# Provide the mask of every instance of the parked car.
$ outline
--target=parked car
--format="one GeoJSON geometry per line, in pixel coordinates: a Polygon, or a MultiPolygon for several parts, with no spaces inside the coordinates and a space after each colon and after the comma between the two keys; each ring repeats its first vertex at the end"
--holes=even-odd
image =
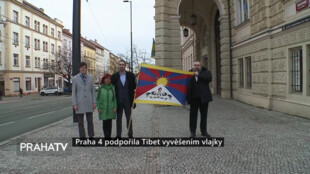
{"type": "Polygon", "coordinates": [[[95,90],[98,91],[99,85],[100,87],[99,83],[95,83],[94,86],[95,84],[95,90]]]}
{"type": "Polygon", "coordinates": [[[40,95],[43,96],[50,94],[59,95],[63,94],[63,90],[62,88],[52,87],[48,87],[46,88],[42,88],[41,92],[40,90],[40,95]]]}

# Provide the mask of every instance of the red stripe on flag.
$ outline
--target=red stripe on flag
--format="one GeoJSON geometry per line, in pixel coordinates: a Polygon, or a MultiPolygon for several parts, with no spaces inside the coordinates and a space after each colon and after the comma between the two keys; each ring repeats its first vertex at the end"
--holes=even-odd
{"type": "Polygon", "coordinates": [[[166,71],[165,74],[165,78],[166,78],[172,74],[172,72],[170,72],[166,71]]]}
{"type": "Polygon", "coordinates": [[[154,81],[154,82],[158,80],[149,75],[141,71],[139,75],[139,80],[154,81]]]}
{"type": "Polygon", "coordinates": [[[187,86],[177,84],[169,83],[168,86],[169,86],[176,89],[181,92],[185,94],[186,96],[187,94],[187,86]]]}
{"type": "Polygon", "coordinates": [[[155,69],[150,69],[149,67],[149,69],[156,77],[160,78],[161,76],[159,70],[155,69]]]}
{"type": "Polygon", "coordinates": [[[193,75],[189,75],[183,74],[185,75],[182,75],[175,77],[169,79],[169,81],[171,81],[181,79],[191,78],[192,76],[193,75]]]}
{"type": "Polygon", "coordinates": [[[157,86],[155,85],[148,85],[146,86],[138,87],[136,91],[135,99],[139,97],[151,89],[157,86]]]}

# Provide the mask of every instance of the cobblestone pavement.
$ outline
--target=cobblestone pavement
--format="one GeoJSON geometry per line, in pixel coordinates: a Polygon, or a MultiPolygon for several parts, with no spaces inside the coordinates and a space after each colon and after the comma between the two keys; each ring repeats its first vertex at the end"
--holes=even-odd
{"type": "MultiPolygon", "coordinates": [[[[280,113],[257,108],[231,100],[224,100],[214,96],[215,100],[209,105],[208,126],[208,131],[213,137],[225,137],[225,147],[107,147],[89,147],[85,148],[77,147],[72,148],[66,153],[58,156],[44,155],[30,155],[26,156],[18,153],[15,140],[0,147],[0,173],[134,173],[197,173],[250,174],[254,173],[295,174],[310,174],[310,120],[280,113]]],[[[189,112],[186,108],[178,107],[143,105],[139,104],[134,112],[133,125],[135,137],[189,137],[189,112]]],[[[36,131],[20,138],[36,140],[48,137],[59,138],[69,142],[71,137],[76,137],[78,133],[77,125],[72,123],[70,118],[42,130],[36,131]]],[[[94,116],[95,130],[95,136],[103,136],[101,124],[98,119],[97,112],[94,116]]],[[[115,136],[115,121],[113,121],[113,132],[111,136],[115,136]]],[[[199,128],[197,128],[197,135],[200,135],[199,128]]],[[[123,125],[125,130],[125,121],[123,117],[123,125]]],[[[124,138],[127,131],[123,131],[124,138]]]]}

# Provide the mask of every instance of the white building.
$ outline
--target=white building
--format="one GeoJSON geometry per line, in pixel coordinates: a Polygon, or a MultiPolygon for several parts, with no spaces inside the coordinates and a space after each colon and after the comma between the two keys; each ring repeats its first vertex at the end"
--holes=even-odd
{"type": "Polygon", "coordinates": [[[93,40],[95,41],[91,40],[90,40],[96,47],[96,72],[97,82],[100,82],[105,72],[105,69],[107,65],[106,62],[104,55],[104,52],[105,48],[98,43],[97,39],[93,40]]]}
{"type": "Polygon", "coordinates": [[[104,66],[105,64],[104,68],[104,72],[106,73],[110,73],[110,54],[111,52],[107,49],[105,47],[104,52],[104,66]]]}
{"type": "Polygon", "coordinates": [[[39,9],[26,1],[20,0],[9,0],[0,2],[1,22],[0,26],[1,34],[0,50],[1,54],[0,77],[0,88],[4,89],[5,95],[17,95],[19,88],[23,89],[24,93],[29,93],[38,92],[44,86],[55,86],[58,81],[62,81],[62,77],[56,76],[49,71],[48,66],[49,63],[55,61],[55,57],[52,53],[60,52],[62,45],[62,30],[63,26],[60,20],[51,18],[44,13],[44,9],[39,9]]]}

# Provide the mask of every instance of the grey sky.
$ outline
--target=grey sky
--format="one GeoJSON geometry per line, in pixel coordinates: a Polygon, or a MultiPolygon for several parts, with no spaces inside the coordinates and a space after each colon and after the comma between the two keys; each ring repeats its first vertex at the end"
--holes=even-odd
{"type": "MultiPolygon", "coordinates": [[[[126,51],[130,50],[130,3],[124,3],[123,0],[88,0],[88,4],[85,0],[81,0],[82,4],[81,31],[83,37],[87,37],[89,39],[97,39],[99,43],[116,54],[122,53],[126,53],[126,51]]],[[[154,6],[156,1],[152,0],[133,0],[133,43],[140,49],[145,50],[149,53],[151,53],[152,44],[152,40],[155,36],[155,23],[154,19],[155,11],[154,6]]],[[[57,18],[63,21],[65,28],[69,28],[72,33],[72,16],[73,0],[26,0],[39,8],[44,8],[46,14],[53,18],[57,18]]]]}

